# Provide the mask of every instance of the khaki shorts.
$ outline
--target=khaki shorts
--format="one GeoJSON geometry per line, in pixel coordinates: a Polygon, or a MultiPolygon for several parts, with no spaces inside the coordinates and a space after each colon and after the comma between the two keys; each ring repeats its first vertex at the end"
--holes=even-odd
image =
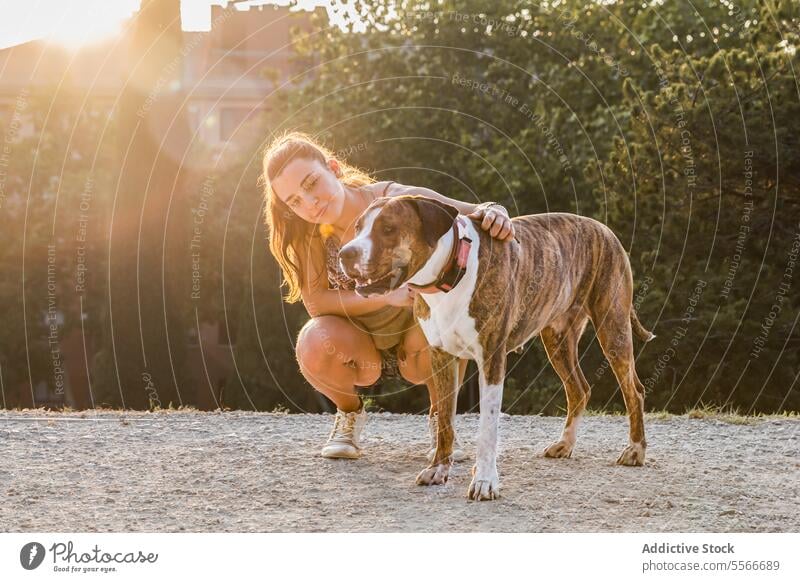
{"type": "Polygon", "coordinates": [[[353,318],[353,322],[358,328],[371,334],[374,343],[381,356],[381,376],[370,388],[380,384],[384,378],[402,378],[400,371],[400,365],[399,361],[402,357],[399,347],[403,337],[408,330],[417,324],[414,320],[412,308],[385,306],[377,311],[353,318]]]}
{"type": "Polygon", "coordinates": [[[412,307],[399,307],[387,305],[373,312],[352,318],[357,327],[371,334],[376,347],[380,351],[385,351],[396,347],[401,341],[406,332],[415,326],[412,307]]]}

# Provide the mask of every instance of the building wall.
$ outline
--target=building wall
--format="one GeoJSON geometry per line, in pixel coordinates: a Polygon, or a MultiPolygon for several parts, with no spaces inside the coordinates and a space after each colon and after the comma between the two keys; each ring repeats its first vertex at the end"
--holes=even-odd
{"type": "MultiPolygon", "coordinates": [[[[212,6],[212,29],[208,32],[184,32],[182,90],[186,93],[188,117],[201,142],[217,148],[229,141],[250,141],[253,137],[237,127],[268,107],[267,97],[275,88],[296,74],[290,59],[291,32],[294,28],[301,34],[314,33],[310,12],[290,11],[288,7],[263,5],[240,11],[232,7],[212,6]]],[[[119,37],[73,51],[45,41],[34,41],[0,51],[0,123],[7,124],[22,91],[33,92],[38,90],[71,91],[81,102],[86,98],[94,105],[113,106],[126,82],[127,45],[124,34],[119,37]]],[[[324,17],[325,11],[318,7],[317,14],[324,17]]]]}

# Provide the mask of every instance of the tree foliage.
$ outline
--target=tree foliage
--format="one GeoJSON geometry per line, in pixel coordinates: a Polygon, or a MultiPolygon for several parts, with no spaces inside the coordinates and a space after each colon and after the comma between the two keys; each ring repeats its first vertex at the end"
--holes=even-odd
{"type": "MultiPolygon", "coordinates": [[[[471,1],[376,0],[336,6],[339,13],[358,13],[341,28],[322,22],[312,33],[297,36],[290,49],[298,73],[286,82],[266,71],[279,85],[265,99],[268,112],[260,121],[264,144],[285,130],[298,129],[316,134],[341,157],[383,179],[427,187],[463,201],[499,201],[516,214],[566,210],[596,218],[612,227],[629,253],[636,285],[634,304],[643,323],[659,337],[645,346],[637,344],[637,370],[647,389],[646,406],[679,412],[703,404],[738,407],[742,412],[798,410],[800,246],[800,86],[797,81],[800,10],[796,2],[773,0],[691,2],[471,1]]],[[[8,388],[53,377],[44,316],[48,307],[48,244],[58,244],[57,285],[71,285],[76,273],[74,242],[81,196],[91,189],[92,273],[84,301],[95,309],[85,321],[63,301],[65,333],[82,325],[95,337],[107,332],[101,312],[108,293],[98,275],[128,267],[107,265],[107,232],[121,171],[117,132],[130,133],[115,111],[92,117],[61,91],[57,100],[31,94],[26,105],[48,131],[14,141],[11,164],[4,160],[0,297],[9,314],[0,336],[0,378],[8,388]]],[[[233,338],[234,367],[223,396],[224,405],[251,409],[330,410],[328,403],[303,381],[294,358],[293,341],[308,316],[302,306],[282,303],[279,270],[267,251],[259,177],[263,143],[215,152],[191,151],[182,169],[169,165],[164,174],[192,173],[174,220],[190,222],[203,204],[202,300],[182,301],[193,274],[181,258],[189,252],[188,240],[173,232],[174,256],[165,276],[179,300],[150,309],[154,327],[164,310],[179,323],[220,322],[233,338]]],[[[510,355],[504,408],[513,413],[555,413],[564,407],[563,389],[536,339],[522,355],[510,355]]],[[[592,389],[591,408],[624,409],[617,385],[590,328],[581,343],[581,364],[592,389]]],[[[418,412],[427,408],[427,391],[388,381],[376,395],[382,408],[418,412]]],[[[461,395],[460,409],[475,408],[477,397],[474,375],[461,395]]],[[[150,350],[162,370],[159,384],[170,385],[164,350],[150,350]]],[[[107,356],[94,361],[95,379],[112,377],[107,356]]],[[[100,386],[113,404],[115,386],[105,381],[100,386]]],[[[133,190],[137,167],[127,167],[133,190]]],[[[129,375],[138,379],[139,363],[129,375]]]]}
{"type": "MultiPolygon", "coordinates": [[[[736,406],[743,410],[776,410],[800,407],[795,384],[799,371],[797,249],[800,235],[797,56],[800,17],[796,3],[765,1],[692,3],[680,2],[498,2],[383,0],[356,4],[360,14],[344,31],[334,26],[296,41],[296,59],[306,70],[274,97],[270,132],[299,128],[313,133],[379,178],[426,186],[463,200],[497,200],[519,214],[565,210],[595,217],[611,226],[629,251],[637,287],[635,303],[641,318],[659,337],[639,351],[637,368],[648,389],[647,406],[678,411],[705,403],[736,406]]],[[[512,356],[505,403],[514,412],[553,411],[564,404],[560,386],[536,341],[523,357],[512,356]]],[[[582,365],[593,388],[593,406],[622,409],[621,396],[591,332],[582,341],[582,365]]],[[[417,395],[409,392],[380,399],[382,406],[399,409],[418,404],[417,395]]]]}

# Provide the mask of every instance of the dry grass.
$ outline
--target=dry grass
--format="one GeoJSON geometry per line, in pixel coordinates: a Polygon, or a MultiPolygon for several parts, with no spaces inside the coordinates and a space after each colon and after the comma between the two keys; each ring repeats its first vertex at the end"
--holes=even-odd
{"type": "Polygon", "coordinates": [[[731,424],[742,425],[753,425],[771,419],[785,419],[789,418],[794,419],[800,418],[800,414],[795,411],[786,411],[776,414],[743,414],[738,408],[729,406],[723,407],[716,405],[701,404],[699,407],[692,408],[685,413],[687,417],[692,419],[715,420],[731,424]]]}
{"type": "MultiPolygon", "coordinates": [[[[716,405],[702,404],[689,410],[682,414],[676,414],[666,411],[651,411],[645,413],[645,420],[652,421],[667,420],[683,417],[700,420],[714,420],[736,425],[753,425],[771,419],[785,419],[800,420],[800,411],[785,411],[780,413],[766,414],[762,413],[754,414],[743,414],[740,409],[728,406],[724,407],[716,405]]],[[[186,413],[191,414],[207,414],[214,415],[231,410],[227,408],[223,410],[202,411],[192,406],[179,406],[181,407],[157,408],[151,411],[136,411],[99,407],[94,409],[76,410],[66,407],[61,410],[52,410],[45,408],[4,409],[8,413],[13,412],[36,413],[42,416],[58,417],[62,413],[75,414],[82,417],[96,413],[107,413],[123,415],[131,413],[137,416],[143,414],[170,415],[186,413]]],[[[593,417],[626,416],[625,411],[615,410],[593,409],[589,408],[584,412],[584,416],[593,417]]],[[[371,398],[364,398],[364,403],[369,413],[382,411],[371,398]]],[[[272,411],[267,413],[282,415],[291,415],[290,410],[278,404],[272,411]]],[[[559,410],[561,417],[566,415],[566,410],[559,410]]]]}

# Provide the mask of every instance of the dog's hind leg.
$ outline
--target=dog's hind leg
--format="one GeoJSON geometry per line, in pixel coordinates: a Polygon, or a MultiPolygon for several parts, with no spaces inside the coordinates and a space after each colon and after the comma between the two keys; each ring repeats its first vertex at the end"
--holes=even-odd
{"type": "Polygon", "coordinates": [[[597,318],[593,317],[598,338],[603,351],[611,366],[621,388],[629,418],[629,444],[623,451],[617,460],[618,464],[633,466],[642,466],[645,459],[646,443],[644,429],[644,388],[637,375],[635,368],[630,311],[630,303],[612,301],[604,311],[597,314],[597,318]]]}
{"type": "Polygon", "coordinates": [[[583,309],[576,313],[569,314],[541,331],[541,337],[550,362],[564,385],[567,401],[567,415],[560,439],[547,447],[544,452],[545,457],[556,458],[567,458],[571,456],[576,441],[578,426],[590,396],[590,387],[579,365],[578,350],[578,343],[588,321],[588,317],[583,309]]]}
{"type": "Polygon", "coordinates": [[[458,358],[442,350],[430,347],[432,378],[428,385],[433,405],[438,413],[436,450],[431,464],[420,472],[415,480],[418,485],[433,485],[446,483],[452,462],[452,453],[454,438],[454,431],[453,422],[455,415],[458,387],[459,362],[458,358]]]}
{"type": "Polygon", "coordinates": [[[473,477],[468,489],[467,498],[475,500],[491,500],[499,497],[499,478],[497,467],[498,434],[506,365],[506,350],[498,347],[491,353],[484,355],[483,361],[478,361],[480,389],[480,409],[478,443],[476,449],[476,463],[473,469],[473,477]]]}

